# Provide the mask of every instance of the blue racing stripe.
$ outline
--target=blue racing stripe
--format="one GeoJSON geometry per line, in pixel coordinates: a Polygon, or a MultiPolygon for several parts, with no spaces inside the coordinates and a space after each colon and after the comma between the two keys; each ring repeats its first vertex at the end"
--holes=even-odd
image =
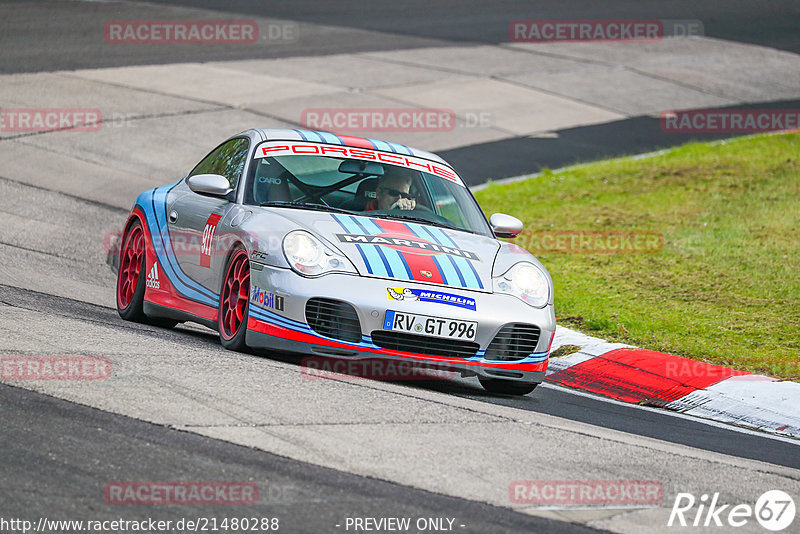
{"type": "Polygon", "coordinates": [[[394,274],[393,276],[399,279],[406,279],[410,280],[413,279],[410,269],[401,252],[390,248],[384,248],[383,250],[386,258],[389,263],[394,274]]]}
{"type": "MultiPolygon", "coordinates": [[[[393,272],[385,256],[379,247],[375,245],[367,245],[355,244],[360,253],[370,274],[376,274],[380,275],[382,266],[384,272],[389,273],[393,272]],[[375,264],[378,260],[381,265],[376,267],[375,264]]],[[[365,223],[371,222],[369,219],[364,219],[353,216],[347,216],[342,218],[345,222],[346,231],[353,233],[357,233],[370,234],[370,231],[365,227],[365,223]]]]}
{"type": "Polygon", "coordinates": [[[308,325],[277,314],[249,302],[249,315],[255,318],[267,320],[274,323],[291,329],[308,333],[313,332],[308,325]]]}
{"type": "Polygon", "coordinates": [[[446,263],[450,265],[458,278],[460,283],[462,287],[473,287],[468,285],[459,267],[455,262],[453,257],[449,255],[446,255],[446,259],[442,259],[442,263],[446,263]]]}
{"type": "Polygon", "coordinates": [[[458,282],[459,278],[452,265],[440,256],[436,255],[431,256],[440,273],[445,284],[451,286],[459,286],[458,282]]]}
{"type": "Polygon", "coordinates": [[[383,248],[379,245],[364,245],[368,247],[373,247],[375,251],[381,259],[382,263],[388,274],[388,276],[394,278],[395,276],[392,269],[389,261],[384,253],[383,248]]]}
{"type": "Polygon", "coordinates": [[[376,235],[384,233],[384,230],[380,227],[376,221],[370,218],[362,217],[358,218],[354,217],[357,221],[359,225],[364,231],[367,234],[376,235]]]}
{"type": "Polygon", "coordinates": [[[190,292],[197,292],[201,297],[207,297],[208,301],[200,300],[199,302],[206,303],[214,306],[218,305],[218,295],[192,279],[182,271],[172,248],[167,224],[166,207],[166,202],[167,196],[172,189],[177,186],[180,182],[175,183],[152,190],[152,205],[153,213],[158,231],[158,237],[160,249],[168,263],[168,267],[176,278],[187,287],[190,292]],[[163,219],[158,215],[163,214],[163,219]]]}
{"type": "Polygon", "coordinates": [[[483,288],[477,273],[471,261],[467,259],[459,257],[451,257],[451,260],[465,281],[465,287],[474,288],[483,288]]]}
{"type": "Polygon", "coordinates": [[[361,138],[364,139],[370,143],[374,149],[377,149],[377,144],[376,140],[369,138],[361,138]]]}
{"type": "MultiPolygon", "coordinates": [[[[441,244],[438,239],[429,232],[427,228],[413,223],[403,223],[415,236],[432,242],[437,244],[441,244]]],[[[437,255],[430,255],[437,267],[440,276],[445,284],[448,285],[457,286],[456,278],[451,275],[448,279],[447,273],[443,268],[443,264],[438,259],[437,255]]]]}
{"type": "Polygon", "coordinates": [[[388,266],[381,257],[378,252],[375,245],[364,245],[356,244],[357,248],[359,248],[368,270],[371,274],[375,274],[379,276],[388,276],[388,266]]]}
{"type": "MultiPolygon", "coordinates": [[[[471,260],[462,257],[447,255],[458,274],[463,287],[478,289],[483,289],[483,285],[477,272],[471,260]]],[[[419,231],[427,234],[431,236],[432,240],[438,244],[459,248],[452,238],[439,228],[428,228],[419,226],[419,231]]]]}
{"type": "Polygon", "coordinates": [[[314,131],[297,129],[296,130],[305,140],[313,142],[322,142],[322,137],[318,133],[314,131]]]}
{"type": "Polygon", "coordinates": [[[438,238],[433,235],[429,229],[418,224],[414,223],[404,223],[416,236],[430,241],[437,244],[442,244],[438,238]]]}
{"type": "Polygon", "coordinates": [[[414,280],[414,277],[411,269],[404,255],[399,253],[399,251],[398,250],[398,255],[400,259],[407,274],[407,278],[406,279],[410,280],[414,280]]]}
{"type": "MultiPolygon", "coordinates": [[[[337,223],[342,227],[345,232],[350,233],[358,233],[360,225],[357,219],[351,216],[341,216],[333,213],[332,216],[337,223]]],[[[356,243],[355,245],[369,274],[375,274],[370,260],[361,245],[356,243]]]]}
{"type": "Polygon", "coordinates": [[[412,155],[410,150],[404,145],[396,143],[389,143],[392,147],[394,150],[396,152],[408,155],[412,155]]]}
{"type": "Polygon", "coordinates": [[[378,347],[372,343],[370,338],[362,334],[362,341],[358,343],[347,342],[342,340],[321,335],[311,329],[307,324],[298,322],[276,314],[262,308],[255,306],[250,306],[251,315],[255,318],[262,321],[295,331],[310,335],[322,339],[330,339],[340,343],[357,347],[374,349],[378,347]]]}
{"type": "MultiPolygon", "coordinates": [[[[322,339],[330,339],[340,343],[357,347],[371,349],[380,349],[372,341],[370,336],[362,334],[361,338],[361,342],[357,343],[348,342],[338,339],[322,336],[312,330],[307,324],[287,318],[251,304],[249,310],[250,315],[256,319],[285,328],[313,336],[322,339]]],[[[548,356],[547,352],[531,353],[522,360],[512,362],[498,361],[496,363],[506,364],[510,363],[514,365],[528,363],[537,363],[546,360],[548,356]]],[[[470,362],[489,361],[494,361],[485,358],[485,350],[481,349],[476,351],[475,355],[465,360],[470,362]]],[[[390,310],[386,312],[384,320],[384,326],[391,325],[393,321],[393,312],[390,310]]]]}
{"type": "Polygon", "coordinates": [[[356,247],[359,253],[360,254],[369,274],[375,274],[365,253],[361,246],[362,245],[356,244],[356,247]]]}
{"type": "Polygon", "coordinates": [[[162,197],[166,198],[167,193],[181,182],[177,182],[167,186],[163,186],[144,193],[137,199],[137,203],[143,210],[156,257],[165,275],[181,296],[200,303],[214,307],[218,306],[218,295],[209,290],[190,278],[183,272],[175,259],[168,233],[166,226],[166,214],[164,214],[164,224],[160,221],[158,214],[166,205],[162,197]]]}
{"type": "Polygon", "coordinates": [[[330,134],[336,139],[335,144],[343,145],[347,145],[346,144],[342,138],[338,135],[333,133],[330,134]]]}
{"type": "Polygon", "coordinates": [[[349,216],[350,221],[356,228],[352,230],[348,230],[352,232],[350,233],[361,232],[364,234],[369,234],[373,233],[365,227],[372,221],[369,219],[363,219],[353,216],[349,216]]]}
{"type": "MultiPolygon", "coordinates": [[[[413,280],[413,275],[409,266],[404,256],[400,251],[387,247],[382,247],[379,245],[373,245],[378,249],[382,256],[388,263],[394,278],[413,280]]],[[[364,234],[378,235],[386,232],[373,220],[368,218],[359,218],[353,217],[354,222],[362,229],[364,234]]]]}
{"type": "Polygon", "coordinates": [[[335,135],[327,132],[316,132],[327,144],[341,144],[341,140],[335,135]]]}
{"type": "Polygon", "coordinates": [[[376,149],[386,152],[396,152],[396,150],[388,143],[383,141],[377,140],[371,140],[371,141],[376,147],[376,149]]]}
{"type": "Polygon", "coordinates": [[[428,229],[431,234],[436,236],[439,240],[438,243],[447,246],[458,248],[457,244],[451,238],[443,229],[434,227],[428,229]]]}
{"type": "MultiPolygon", "coordinates": [[[[460,257],[448,256],[459,274],[459,276],[462,280],[464,287],[483,289],[483,286],[471,260],[460,257]]],[[[441,228],[429,228],[428,232],[435,235],[440,238],[439,244],[459,248],[453,239],[441,228]]]]}
{"type": "MultiPolygon", "coordinates": [[[[469,271],[462,269],[463,273],[471,273],[474,278],[474,282],[473,283],[477,284],[477,288],[483,289],[484,287],[476,270],[471,260],[469,260],[462,258],[455,258],[456,263],[465,263],[469,267],[469,271]]],[[[471,285],[468,287],[476,287],[471,285]]]]}

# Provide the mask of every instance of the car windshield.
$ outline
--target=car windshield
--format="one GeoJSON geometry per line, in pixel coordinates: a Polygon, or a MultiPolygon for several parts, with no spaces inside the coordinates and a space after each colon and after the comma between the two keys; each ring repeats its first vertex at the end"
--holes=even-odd
{"type": "Polygon", "coordinates": [[[446,177],[390,163],[317,155],[282,155],[258,158],[251,167],[245,190],[245,204],[352,212],[379,218],[409,220],[451,228],[487,236],[493,235],[483,214],[469,191],[452,171],[439,166],[432,170],[451,176],[446,177]]]}

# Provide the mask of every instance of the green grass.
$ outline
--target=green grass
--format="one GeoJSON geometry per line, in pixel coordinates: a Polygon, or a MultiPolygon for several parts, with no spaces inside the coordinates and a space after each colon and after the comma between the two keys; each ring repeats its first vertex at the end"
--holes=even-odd
{"type": "MultiPolygon", "coordinates": [[[[526,234],[570,230],[653,232],[663,235],[663,249],[654,253],[609,253],[536,252],[554,279],[556,314],[560,323],[599,337],[785,379],[800,380],[800,133],[743,138],[715,144],[689,144],[652,157],[619,159],[588,164],[555,173],[547,171],[527,180],[504,185],[492,184],[475,195],[486,213],[507,212],[524,220],[526,234]]],[[[530,243],[528,234],[519,244],[530,243]]]]}

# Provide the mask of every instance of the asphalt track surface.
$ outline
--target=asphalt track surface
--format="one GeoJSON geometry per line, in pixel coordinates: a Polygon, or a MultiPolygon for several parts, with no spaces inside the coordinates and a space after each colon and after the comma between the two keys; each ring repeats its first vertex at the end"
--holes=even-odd
{"type": "Polygon", "coordinates": [[[176,431],[0,384],[0,411],[3,415],[3,431],[0,437],[3,461],[2,517],[24,518],[35,522],[39,516],[80,520],[146,519],[178,521],[183,518],[279,518],[280,531],[314,533],[342,531],[347,517],[382,517],[453,518],[458,532],[599,532],[595,529],[512,512],[501,508],[431,493],[399,485],[319,467],[188,433],[176,431]],[[169,506],[116,508],[102,505],[104,481],[129,480],[131,476],[149,480],[230,480],[255,482],[259,489],[259,504],[245,507],[169,506]],[[42,495],[60,496],[45,500],[36,497],[42,495]]]}
{"type": "MultiPolygon", "coordinates": [[[[619,2],[611,6],[584,1],[566,8],[559,2],[536,2],[535,8],[514,2],[403,3],[227,2],[171,2],[146,3],[132,11],[129,4],[67,3],[75,11],[41,25],[50,5],[44,2],[12,3],[0,25],[0,73],[176,62],[195,59],[216,60],[307,55],[503,41],[507,33],[507,21],[522,18],[606,18],[696,18],[704,21],[706,35],[798,51],[797,24],[800,8],[796,2],[734,2],[701,4],[697,2],[619,2]],[[197,51],[197,47],[99,48],[85,36],[103,20],[86,14],[110,8],[121,18],[168,18],[171,6],[188,5],[335,27],[283,48],[246,49],[221,47],[197,51]],[[382,40],[371,39],[372,32],[382,32],[382,40]]],[[[468,527],[463,532],[576,532],[592,530],[574,523],[559,522],[318,466],[97,410],[20,388],[0,384],[0,517],[33,517],[47,514],[74,519],[119,517],[120,509],[102,505],[102,485],[109,480],[233,479],[257,481],[265,499],[246,514],[217,509],[127,507],[124,518],[229,517],[251,515],[282,517],[289,532],[328,532],[346,516],[455,517],[468,527]]],[[[421,389],[503,406],[510,406],[672,443],[793,468],[800,467],[798,447],[787,442],[694,421],[653,410],[621,405],[547,386],[523,398],[486,395],[473,381],[405,384],[410,390],[421,389]]],[[[644,118],[560,132],[558,143],[544,139],[518,139],[442,152],[475,183],[480,182],[487,158],[517,162],[524,153],[534,165],[508,169],[507,176],[607,155],[657,148],[686,140],[673,136],[661,143],[642,136],[644,118]]],[[[222,350],[213,336],[186,329],[166,331],[123,323],[113,309],[18,287],[1,286],[0,301],[11,310],[28,310],[53,318],[70,317],[86,324],[87,329],[99,324],[122,332],[132,330],[183,345],[206,347],[212,354],[222,350]]],[[[796,107],[797,101],[769,104],[779,108],[796,107]]],[[[277,361],[293,363],[291,358],[273,356],[277,361]]],[[[69,200],[57,195],[62,206],[69,200]]]]}
{"type": "MultiPolygon", "coordinates": [[[[760,2],[741,0],[721,2],[670,1],[575,2],[568,5],[560,1],[532,2],[471,0],[463,2],[318,2],[313,0],[272,2],[201,0],[157,0],[153,2],[114,3],[69,1],[58,4],[58,17],[52,17],[53,2],[10,2],[0,26],[0,43],[14,43],[0,54],[0,73],[12,73],[173,63],[309,56],[432,47],[448,47],[507,42],[509,22],[519,19],[641,19],[700,20],[706,36],[800,52],[797,22],[800,18],[800,4],[791,0],[760,2]],[[295,23],[302,39],[251,45],[178,45],[102,46],[102,27],[107,20],[151,19],[182,19],[187,7],[218,11],[227,19],[259,17],[279,23],[295,23]]],[[[653,151],[691,141],[706,141],[732,136],[728,134],[667,134],[659,129],[657,118],[637,117],[610,123],[557,131],[558,139],[520,137],[438,152],[456,167],[469,185],[481,184],[489,178],[511,177],[586,161],[653,151]]],[[[754,103],[734,108],[794,109],[800,101],[754,103]]]]}
{"type": "Polygon", "coordinates": [[[476,0],[436,2],[420,1],[401,2],[348,0],[339,2],[296,1],[204,0],[156,0],[142,3],[62,2],[58,8],[59,18],[49,17],[56,2],[6,2],[5,15],[0,27],[2,43],[14,43],[12,48],[5,47],[0,61],[0,73],[25,72],[132,65],[173,63],[180,61],[208,61],[276,57],[308,56],[435,46],[454,46],[508,41],[509,22],[519,19],[695,19],[702,21],[705,35],[721,39],[756,44],[800,53],[797,24],[800,17],[800,4],[791,0],[763,2],[740,0],[721,2],[634,0],[611,2],[576,1],[567,3],[556,0],[525,2],[510,0],[491,2],[476,0]],[[236,15],[297,22],[304,38],[293,42],[245,47],[235,45],[120,47],[99,47],[98,29],[108,20],[145,19],[173,19],[178,7],[204,8],[224,13],[226,19],[236,15]]]}
{"type": "MultiPolygon", "coordinates": [[[[589,532],[593,530],[577,524],[554,521],[322,467],[113,414],[4,384],[0,386],[0,417],[4,426],[0,437],[0,513],[1,517],[78,519],[177,520],[185,518],[279,517],[287,532],[336,532],[346,517],[449,517],[466,526],[458,532],[589,532]],[[103,502],[103,485],[116,480],[243,480],[258,483],[261,498],[257,505],[245,507],[217,507],[111,506],[103,502]]],[[[474,381],[458,380],[443,382],[418,382],[402,384],[412,392],[419,389],[532,411],[700,449],[796,468],[800,467],[799,446],[756,434],[748,434],[652,410],[617,404],[545,385],[523,398],[488,395],[474,381]]],[[[139,334],[206,350],[211,359],[223,352],[214,334],[180,328],[171,331],[121,322],[114,309],[7,286],[0,288],[3,304],[14,310],[28,310],[49,316],[54,324],[63,316],[84,323],[87,332],[99,324],[121,333],[134,330],[139,334]]],[[[265,355],[269,359],[299,367],[299,361],[291,356],[265,355]]]]}

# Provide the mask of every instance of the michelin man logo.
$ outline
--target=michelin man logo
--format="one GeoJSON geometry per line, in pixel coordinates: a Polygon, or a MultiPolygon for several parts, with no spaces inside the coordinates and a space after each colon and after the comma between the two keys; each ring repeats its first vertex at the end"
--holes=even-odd
{"type": "Polygon", "coordinates": [[[391,299],[395,300],[402,301],[407,299],[412,301],[416,301],[420,299],[420,296],[408,288],[399,288],[395,289],[391,288],[386,288],[389,294],[391,299]]]}

